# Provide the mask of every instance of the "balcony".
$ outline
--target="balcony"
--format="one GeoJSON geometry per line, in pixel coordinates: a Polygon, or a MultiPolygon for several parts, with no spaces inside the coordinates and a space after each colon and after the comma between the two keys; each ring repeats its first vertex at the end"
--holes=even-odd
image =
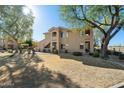
{"type": "Polygon", "coordinates": [[[57,39],[57,32],[52,32],[52,41],[56,41],[57,39]]]}
{"type": "Polygon", "coordinates": [[[52,37],[52,41],[57,41],[57,37],[52,37]]]}
{"type": "Polygon", "coordinates": [[[85,40],[90,40],[91,36],[90,30],[86,30],[85,33],[85,40]]]}

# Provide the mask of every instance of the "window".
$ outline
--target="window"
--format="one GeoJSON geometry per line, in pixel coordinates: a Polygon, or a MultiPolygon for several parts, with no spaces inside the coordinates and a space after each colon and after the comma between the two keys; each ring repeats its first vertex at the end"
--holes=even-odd
{"type": "Polygon", "coordinates": [[[80,45],[80,49],[83,49],[84,47],[84,45],[80,45]]]}
{"type": "Polygon", "coordinates": [[[61,38],[64,38],[64,32],[61,32],[61,38]]]}
{"type": "Polygon", "coordinates": [[[68,37],[68,32],[61,32],[60,34],[62,39],[63,38],[68,37]]]}

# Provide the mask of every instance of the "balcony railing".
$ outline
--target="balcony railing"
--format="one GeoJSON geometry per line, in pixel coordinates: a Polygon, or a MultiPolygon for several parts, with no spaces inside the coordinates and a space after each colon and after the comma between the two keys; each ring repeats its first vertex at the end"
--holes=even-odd
{"type": "Polygon", "coordinates": [[[52,37],[52,41],[56,41],[57,39],[57,37],[52,37]]]}

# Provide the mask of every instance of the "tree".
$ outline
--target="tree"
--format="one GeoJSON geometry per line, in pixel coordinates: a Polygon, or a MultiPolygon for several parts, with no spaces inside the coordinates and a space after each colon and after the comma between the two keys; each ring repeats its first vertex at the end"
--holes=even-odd
{"type": "Polygon", "coordinates": [[[80,5],[76,5],[78,6],[61,6],[60,11],[62,19],[77,27],[87,26],[87,25],[93,28],[96,28],[103,33],[102,41],[101,46],[101,55],[103,58],[108,57],[107,55],[107,51],[108,45],[111,39],[122,29],[123,29],[124,25],[124,6],[114,5],[98,6],[94,6],[84,5],[86,6],[80,5]]]}
{"type": "Polygon", "coordinates": [[[94,40],[94,47],[100,47],[101,41],[102,41],[103,33],[96,29],[94,31],[94,37],[95,35],[94,40]]]}
{"type": "Polygon", "coordinates": [[[13,39],[13,40],[17,45],[17,49],[15,50],[18,50],[19,46],[19,42],[25,41],[31,39],[32,37],[32,28],[34,17],[31,15],[33,15],[30,9],[30,12],[28,14],[24,14],[24,8],[28,8],[26,6],[18,5],[19,6],[6,5],[4,6],[0,6],[0,34],[5,36],[2,38],[8,37],[12,39],[13,39]]]}

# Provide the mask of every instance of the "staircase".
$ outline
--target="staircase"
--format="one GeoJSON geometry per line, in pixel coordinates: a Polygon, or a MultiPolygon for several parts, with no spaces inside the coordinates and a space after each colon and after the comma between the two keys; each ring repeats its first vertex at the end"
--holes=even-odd
{"type": "Polygon", "coordinates": [[[42,39],[44,40],[40,41],[40,50],[43,51],[43,50],[46,46],[50,44],[50,39],[42,39]]]}

